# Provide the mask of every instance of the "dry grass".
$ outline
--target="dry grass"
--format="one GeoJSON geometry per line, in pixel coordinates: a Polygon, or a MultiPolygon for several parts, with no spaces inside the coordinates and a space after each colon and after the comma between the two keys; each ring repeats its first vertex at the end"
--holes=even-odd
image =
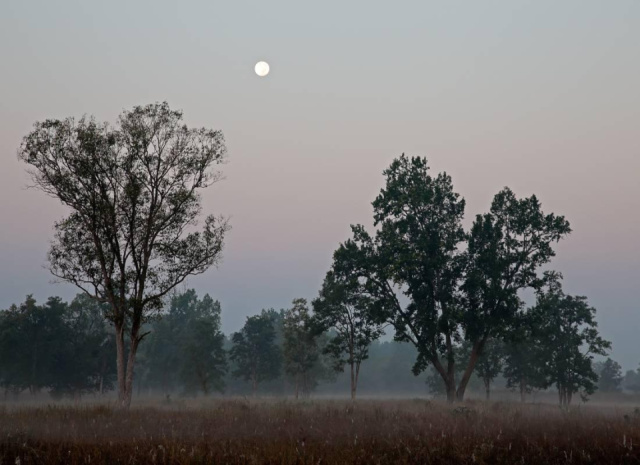
{"type": "Polygon", "coordinates": [[[353,405],[348,401],[320,400],[306,402],[276,401],[220,400],[198,405],[146,405],[122,411],[106,406],[0,407],[0,464],[54,463],[67,464],[128,463],[228,463],[232,464],[267,463],[343,464],[350,463],[474,463],[479,464],[514,463],[583,463],[606,464],[640,463],[640,415],[631,409],[623,411],[585,407],[566,412],[550,405],[524,405],[501,403],[469,403],[457,407],[421,400],[384,401],[365,400],[353,405]]]}

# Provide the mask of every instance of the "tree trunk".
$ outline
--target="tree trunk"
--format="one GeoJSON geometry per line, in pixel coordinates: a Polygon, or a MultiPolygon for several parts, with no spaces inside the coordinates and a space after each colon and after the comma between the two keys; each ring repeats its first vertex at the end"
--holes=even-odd
{"type": "Polygon", "coordinates": [[[471,376],[474,370],[481,351],[482,351],[486,338],[486,337],[474,343],[472,350],[469,361],[464,373],[460,381],[459,387],[456,392],[456,397],[459,402],[464,400],[465,391],[471,376]]]}
{"type": "Polygon", "coordinates": [[[252,378],[252,394],[254,398],[257,396],[257,376],[253,375],[252,378]]]}
{"type": "Polygon", "coordinates": [[[296,375],[295,380],[295,399],[298,399],[299,395],[299,377],[300,376],[296,375]]]}
{"type": "Polygon", "coordinates": [[[526,385],[524,377],[521,377],[520,380],[520,390],[521,402],[524,403],[525,401],[526,389],[526,385]]]}
{"type": "Polygon", "coordinates": [[[131,402],[132,398],[134,375],[135,357],[137,349],[138,342],[135,336],[132,333],[131,345],[127,359],[126,370],[125,386],[124,395],[121,401],[121,405],[125,408],[129,409],[131,402]]]}
{"type": "Polygon", "coordinates": [[[355,401],[356,397],[356,394],[358,383],[359,378],[360,362],[357,362],[356,365],[355,382],[353,390],[353,395],[352,399],[355,401]]]}
{"type": "Polygon", "coordinates": [[[107,361],[105,356],[102,352],[101,357],[100,367],[99,386],[99,395],[103,397],[104,391],[104,379],[106,371],[106,365],[107,361]]]}
{"type": "Polygon", "coordinates": [[[447,399],[448,403],[454,403],[456,400],[456,393],[455,376],[453,371],[450,371],[447,375],[445,382],[446,391],[447,395],[447,399]]]}
{"type": "Polygon", "coordinates": [[[483,378],[483,379],[485,387],[486,397],[486,401],[489,401],[490,399],[490,385],[491,381],[488,377],[483,378]]]}
{"type": "Polygon", "coordinates": [[[37,387],[36,386],[35,379],[36,381],[37,365],[38,346],[37,341],[33,345],[32,350],[31,371],[30,382],[30,386],[29,388],[32,395],[35,395],[37,387]]]}
{"type": "Polygon", "coordinates": [[[451,359],[449,360],[446,372],[436,355],[431,360],[432,363],[441,377],[445,385],[448,403],[453,403],[456,399],[455,376],[455,365],[451,359]]]}
{"type": "Polygon", "coordinates": [[[447,394],[447,401],[451,403],[455,402],[456,395],[455,388],[455,356],[452,343],[451,334],[447,331],[445,340],[446,344],[447,352],[447,371],[446,376],[445,383],[447,394]]]}
{"type": "Polygon", "coordinates": [[[562,384],[559,388],[559,392],[560,402],[561,407],[567,407],[570,402],[570,396],[567,389],[562,384]]]}
{"type": "Polygon", "coordinates": [[[355,370],[354,363],[355,362],[351,361],[350,366],[350,370],[351,390],[351,401],[355,400],[356,392],[355,384],[356,380],[355,379],[355,370]]]}
{"type": "Polygon", "coordinates": [[[118,401],[120,405],[124,407],[126,403],[126,391],[125,374],[126,370],[125,361],[124,327],[124,324],[116,324],[116,352],[117,374],[118,396],[118,401]]]}

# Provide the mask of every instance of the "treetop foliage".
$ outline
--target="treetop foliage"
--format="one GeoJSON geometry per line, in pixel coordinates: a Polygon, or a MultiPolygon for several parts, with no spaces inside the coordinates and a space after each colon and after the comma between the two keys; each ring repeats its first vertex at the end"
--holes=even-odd
{"type": "MultiPolygon", "coordinates": [[[[196,225],[201,209],[199,191],[222,177],[212,167],[223,162],[226,152],[222,132],[213,130],[189,128],[182,123],[182,112],[171,110],[166,102],[134,108],[123,113],[115,126],[97,123],[93,118],[50,120],[35,124],[33,131],[25,137],[19,151],[19,157],[31,167],[30,172],[35,185],[71,208],[71,215],[55,224],[56,233],[49,255],[50,267],[53,274],[62,280],[71,282],[102,301],[127,307],[135,305],[159,309],[161,298],[189,275],[203,272],[219,260],[223,236],[229,225],[223,218],[207,216],[201,232],[187,230],[196,225]]],[[[110,314],[110,318],[123,318],[118,314],[110,314]]]]}

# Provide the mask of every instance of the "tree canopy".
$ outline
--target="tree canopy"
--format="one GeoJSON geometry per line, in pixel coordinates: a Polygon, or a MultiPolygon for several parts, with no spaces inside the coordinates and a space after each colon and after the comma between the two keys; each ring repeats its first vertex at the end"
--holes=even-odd
{"type": "Polygon", "coordinates": [[[411,342],[419,350],[413,372],[419,373],[431,364],[444,381],[449,400],[462,399],[468,382],[485,344],[490,337],[500,337],[523,304],[518,292],[528,288],[539,288],[542,282],[537,271],[555,255],[552,245],[570,232],[569,223],[561,216],[543,213],[536,196],[520,199],[507,187],[494,197],[489,213],[477,216],[469,233],[462,228],[465,202],[453,189],[451,178],[445,172],[431,177],[426,159],[402,155],[384,173],[387,183],[373,203],[375,234],[371,236],[362,225],[352,226],[353,237],[340,245],[334,255],[333,269],[342,276],[354,275],[363,280],[363,287],[373,302],[371,312],[379,323],[387,322],[394,327],[396,340],[411,342]],[[455,354],[456,345],[465,339],[472,347],[458,386],[455,380],[456,365],[455,354]]]}
{"type": "Polygon", "coordinates": [[[282,354],[280,349],[275,342],[276,335],[273,318],[271,314],[263,310],[261,314],[248,317],[243,328],[232,335],[232,347],[229,354],[230,358],[235,364],[233,375],[251,383],[253,395],[256,395],[259,384],[264,381],[275,379],[281,374],[282,354]]]}
{"type": "Polygon", "coordinates": [[[325,348],[325,353],[332,357],[335,371],[343,371],[345,365],[349,365],[350,369],[351,391],[351,398],[355,400],[361,364],[369,357],[369,346],[383,334],[383,327],[372,320],[369,310],[373,303],[369,296],[363,290],[357,276],[340,276],[330,270],[326,276],[318,297],[312,302],[314,313],[313,322],[318,332],[332,331],[330,339],[325,348]]]}
{"type": "Polygon", "coordinates": [[[536,304],[530,311],[537,328],[537,336],[535,343],[538,350],[538,363],[543,363],[548,385],[554,384],[558,387],[560,405],[570,405],[574,393],[581,392],[583,396],[593,393],[597,387],[598,376],[593,369],[593,355],[605,355],[612,345],[598,334],[595,317],[596,309],[588,305],[587,297],[566,295],[562,289],[560,273],[548,272],[546,276],[546,286],[538,292],[536,304]]]}

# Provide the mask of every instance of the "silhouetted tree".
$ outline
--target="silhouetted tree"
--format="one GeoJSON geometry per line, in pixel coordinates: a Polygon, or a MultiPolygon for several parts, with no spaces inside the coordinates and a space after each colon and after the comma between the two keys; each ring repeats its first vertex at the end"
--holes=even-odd
{"type": "Polygon", "coordinates": [[[229,354],[236,367],[232,374],[251,383],[253,395],[256,395],[258,387],[261,382],[278,378],[281,370],[282,356],[280,349],[275,343],[276,335],[272,316],[263,310],[260,315],[248,317],[242,330],[233,334],[232,339],[233,345],[229,354]]]}
{"type": "Polygon", "coordinates": [[[374,224],[379,228],[372,238],[361,225],[352,227],[353,238],[343,243],[335,253],[333,269],[342,276],[355,275],[362,279],[364,288],[375,303],[370,310],[378,323],[386,322],[394,326],[396,340],[410,342],[418,348],[418,357],[413,369],[416,374],[433,364],[445,384],[449,401],[462,400],[467,385],[486,342],[490,337],[500,337],[522,304],[518,294],[523,289],[541,285],[536,271],[555,255],[551,245],[570,232],[569,224],[561,217],[543,214],[536,196],[519,200],[507,187],[495,196],[489,213],[477,216],[470,233],[466,234],[462,227],[465,202],[453,189],[451,178],[443,173],[434,178],[429,175],[426,159],[409,158],[402,155],[385,171],[386,185],[374,202],[374,224]],[[470,342],[471,350],[458,386],[455,381],[455,346],[461,339],[470,342]]]}
{"type": "Polygon", "coordinates": [[[70,394],[76,396],[86,392],[96,391],[101,394],[113,388],[116,374],[115,351],[115,335],[111,326],[104,320],[104,313],[108,311],[108,305],[99,303],[85,294],[78,294],[67,307],[63,315],[65,330],[61,337],[57,346],[59,353],[54,370],[53,382],[50,386],[54,395],[66,395],[70,394]]]}
{"type": "Polygon", "coordinates": [[[620,364],[608,357],[604,362],[594,364],[594,370],[598,375],[598,389],[603,392],[619,392],[621,388],[621,384],[623,380],[622,369],[620,364]]]}
{"type": "Polygon", "coordinates": [[[18,306],[14,305],[3,313],[0,330],[0,363],[2,369],[5,388],[17,391],[28,389],[30,393],[34,394],[53,384],[56,361],[60,359],[61,353],[59,343],[70,335],[64,326],[64,313],[66,309],[66,304],[56,297],[49,298],[45,305],[38,305],[34,298],[29,295],[24,302],[18,306]]]}
{"type": "Polygon", "coordinates": [[[214,300],[207,294],[200,300],[195,290],[190,289],[183,292],[173,294],[170,299],[168,312],[150,325],[151,335],[140,354],[144,360],[143,366],[146,371],[145,381],[162,388],[165,393],[180,386],[185,393],[195,393],[199,391],[207,395],[212,391],[224,391],[224,378],[227,369],[226,354],[224,348],[224,336],[221,331],[221,307],[219,302],[214,300]]]}
{"type": "MultiPolygon", "coordinates": [[[[199,390],[206,396],[213,390],[220,392],[224,392],[224,375],[227,369],[226,354],[223,347],[224,343],[224,336],[220,329],[221,323],[221,307],[218,301],[214,301],[207,293],[202,300],[198,301],[192,316],[185,321],[183,330],[180,335],[180,377],[186,392],[191,392],[199,390]]],[[[191,290],[190,292],[195,296],[195,292],[191,290]]]]}
{"type": "Polygon", "coordinates": [[[574,393],[581,392],[583,397],[594,392],[597,386],[598,376],[592,368],[593,355],[605,355],[611,344],[600,337],[597,330],[597,323],[595,319],[596,309],[589,306],[586,297],[566,295],[562,289],[560,273],[546,272],[546,287],[538,292],[536,304],[530,311],[537,330],[536,342],[542,353],[538,363],[544,363],[548,385],[554,384],[558,387],[560,405],[569,406],[574,393]]]}
{"type": "Polygon", "coordinates": [[[504,336],[504,359],[503,374],[507,381],[507,387],[519,391],[521,402],[525,402],[527,394],[536,389],[543,389],[548,387],[545,370],[545,356],[540,345],[538,333],[539,329],[530,313],[523,310],[518,312],[504,336]]]}
{"type": "Polygon", "coordinates": [[[207,216],[202,232],[191,231],[201,211],[199,191],[221,178],[211,167],[223,161],[225,150],[222,132],[205,129],[191,129],[182,123],[182,114],[163,103],[134,108],[121,114],[115,127],[88,119],[47,120],[36,124],[34,130],[24,138],[18,156],[31,167],[30,173],[36,186],[49,195],[57,198],[72,211],[68,216],[55,224],[55,234],[48,257],[51,271],[59,279],[72,283],[99,301],[111,305],[106,317],[114,324],[116,337],[118,393],[120,405],[128,407],[131,401],[135,361],[138,346],[147,333],[140,331],[149,317],[161,310],[163,297],[189,276],[203,272],[220,260],[224,236],[228,226],[224,219],[207,216]],[[125,345],[125,332],[129,343],[125,345]]]}
{"type": "MultiPolygon", "coordinates": [[[[485,396],[486,400],[490,400],[491,392],[491,385],[494,379],[502,372],[505,354],[504,351],[504,345],[501,340],[493,338],[488,340],[483,346],[482,351],[479,355],[476,365],[475,372],[482,381],[485,389],[485,396]]],[[[469,360],[466,352],[463,360],[469,360]]],[[[469,348],[469,345],[465,345],[469,348]]]]}
{"type": "Polygon", "coordinates": [[[315,381],[311,375],[314,368],[320,358],[320,350],[317,339],[317,335],[314,330],[306,299],[294,299],[292,308],[285,312],[284,323],[284,342],[283,351],[285,372],[292,378],[295,388],[295,397],[298,398],[301,388],[304,393],[309,393],[315,381]]]}
{"type": "Polygon", "coordinates": [[[622,387],[626,390],[630,391],[634,393],[640,393],[640,367],[636,370],[628,370],[625,374],[622,384],[622,387]]]}
{"type": "Polygon", "coordinates": [[[328,271],[318,298],[313,301],[314,316],[313,321],[319,332],[333,331],[329,341],[325,348],[324,352],[332,357],[334,369],[339,372],[343,371],[346,363],[350,368],[350,376],[351,398],[355,400],[360,371],[361,363],[369,357],[369,345],[383,334],[383,327],[371,320],[369,310],[372,303],[370,299],[363,290],[356,276],[346,277],[339,277],[332,271],[328,271]]]}
{"type": "Polygon", "coordinates": [[[78,295],[70,305],[56,297],[50,297],[44,305],[39,305],[30,295],[21,306],[14,305],[8,310],[0,312],[0,381],[5,389],[17,392],[27,389],[34,394],[46,388],[54,398],[66,395],[78,396],[84,393],[110,389],[116,360],[107,358],[114,351],[113,340],[102,316],[102,309],[93,302],[88,302],[85,296],[78,295]]]}

